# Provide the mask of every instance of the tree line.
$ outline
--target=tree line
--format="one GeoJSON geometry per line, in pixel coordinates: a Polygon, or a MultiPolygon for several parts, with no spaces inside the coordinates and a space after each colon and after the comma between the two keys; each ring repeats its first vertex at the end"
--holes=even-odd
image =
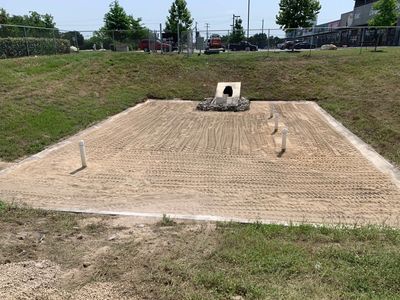
{"type": "MultiPolygon", "coordinates": [[[[40,37],[54,36],[70,40],[72,45],[79,47],[90,47],[94,44],[109,48],[115,41],[122,42],[138,40],[147,38],[153,34],[150,30],[143,25],[140,17],[136,18],[126,13],[123,7],[115,0],[109,5],[109,10],[104,17],[104,24],[99,30],[95,31],[92,37],[86,41],[79,31],[72,31],[61,33],[55,28],[54,18],[49,14],[40,14],[34,11],[22,16],[8,14],[5,10],[0,8],[0,24],[9,24],[54,29],[50,31],[45,31],[35,28],[30,28],[28,34],[32,36],[40,37]]],[[[276,18],[276,23],[285,31],[297,28],[310,28],[321,10],[321,3],[317,0],[280,0],[279,7],[279,12],[276,18]]],[[[192,29],[193,19],[187,5],[186,0],[174,0],[170,8],[164,28],[163,37],[176,41],[178,32],[185,32],[192,29]]],[[[374,9],[377,13],[370,22],[370,26],[391,26],[396,24],[399,15],[397,0],[380,0],[374,4],[374,9]]],[[[232,30],[228,35],[221,38],[226,42],[239,42],[245,39],[245,33],[241,18],[235,20],[232,30]]],[[[275,44],[277,38],[271,37],[269,41],[267,35],[263,33],[251,36],[249,40],[263,48],[269,42],[275,44]]],[[[26,32],[22,33],[20,28],[12,28],[8,27],[0,29],[0,37],[26,34],[26,32]]]]}

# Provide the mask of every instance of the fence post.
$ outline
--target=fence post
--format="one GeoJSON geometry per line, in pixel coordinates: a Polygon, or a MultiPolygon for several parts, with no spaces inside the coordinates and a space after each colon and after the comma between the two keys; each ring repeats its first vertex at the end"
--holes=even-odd
{"type": "Polygon", "coordinates": [[[157,44],[156,46],[157,40],[157,34],[155,30],[153,33],[154,42],[153,47],[153,52],[156,53],[157,53],[157,44]]]}
{"type": "Polygon", "coordinates": [[[57,29],[53,29],[52,31],[53,35],[53,39],[54,51],[56,55],[57,53],[57,49],[55,35],[55,30],[57,29]]]}
{"type": "Polygon", "coordinates": [[[267,56],[269,56],[270,48],[270,29],[268,29],[267,45],[267,56]]]}
{"type": "Polygon", "coordinates": [[[160,35],[161,49],[161,53],[162,55],[164,51],[163,47],[163,43],[162,30],[162,25],[160,22],[160,35]]]}
{"type": "Polygon", "coordinates": [[[177,28],[177,39],[178,47],[178,51],[179,55],[181,53],[180,40],[180,25],[178,21],[177,28]]]}
{"type": "Polygon", "coordinates": [[[24,31],[24,36],[26,47],[27,52],[27,56],[30,56],[28,41],[27,40],[26,27],[23,27],[24,31]]]}
{"type": "Polygon", "coordinates": [[[75,31],[75,38],[76,46],[79,50],[79,45],[78,40],[77,31],[75,31]]]}
{"type": "Polygon", "coordinates": [[[362,31],[361,43],[360,50],[360,55],[362,53],[363,43],[364,45],[364,40],[365,28],[363,28],[362,31]]]}
{"type": "Polygon", "coordinates": [[[152,31],[148,30],[148,50],[147,48],[148,51],[146,52],[151,53],[151,32],[152,31]]]}
{"type": "Polygon", "coordinates": [[[187,32],[186,30],[186,35],[187,51],[187,57],[190,57],[190,30],[189,30],[187,32]]]}
{"type": "Polygon", "coordinates": [[[116,51],[115,40],[115,34],[113,29],[112,33],[113,45],[113,51],[116,51]]]}
{"type": "Polygon", "coordinates": [[[346,37],[346,41],[347,47],[351,46],[349,44],[350,30],[351,29],[347,29],[346,32],[347,33],[346,37]]]}
{"type": "Polygon", "coordinates": [[[309,56],[311,56],[312,50],[312,48],[314,44],[314,33],[312,33],[311,38],[311,42],[309,56]]]}

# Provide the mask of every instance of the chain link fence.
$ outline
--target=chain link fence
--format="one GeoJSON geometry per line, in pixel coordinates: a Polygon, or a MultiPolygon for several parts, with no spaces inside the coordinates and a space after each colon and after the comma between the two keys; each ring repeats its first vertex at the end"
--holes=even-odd
{"type": "Polygon", "coordinates": [[[196,53],[215,53],[235,51],[278,51],[319,49],[323,46],[329,44],[344,48],[349,47],[389,47],[400,46],[400,27],[316,27],[305,29],[251,29],[248,33],[249,38],[246,38],[247,32],[233,32],[229,30],[184,30],[172,32],[156,30],[126,31],[67,31],[54,28],[44,28],[25,26],[6,25],[0,24],[0,58],[8,58],[26,56],[60,54],[81,51],[101,51],[134,52],[140,51],[150,53],[181,53],[189,55],[196,53]]]}

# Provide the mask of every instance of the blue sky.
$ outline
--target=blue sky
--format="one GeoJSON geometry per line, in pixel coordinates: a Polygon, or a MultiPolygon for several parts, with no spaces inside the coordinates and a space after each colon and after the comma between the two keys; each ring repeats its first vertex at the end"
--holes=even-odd
{"type": "MultiPolygon", "coordinates": [[[[34,10],[40,13],[49,13],[54,16],[58,28],[69,30],[95,30],[102,26],[103,18],[108,9],[108,6],[111,0],[67,0],[0,0],[0,7],[4,8],[11,14],[26,14],[30,11],[34,10]]],[[[246,25],[247,23],[247,0],[187,0],[188,6],[201,31],[205,29],[205,23],[210,23],[210,29],[229,29],[232,18],[232,14],[240,15],[246,25]]],[[[143,23],[152,29],[157,29],[160,22],[164,23],[172,2],[172,0],[148,0],[144,1],[132,0],[120,0],[120,3],[128,13],[143,19],[143,23]]],[[[262,19],[265,19],[265,28],[275,28],[279,27],[275,23],[275,17],[279,9],[279,0],[251,0],[251,17],[250,27],[256,29],[261,28],[262,19]]],[[[322,5],[322,9],[318,19],[319,24],[340,19],[341,13],[351,11],[354,5],[354,0],[320,0],[322,5]]]]}

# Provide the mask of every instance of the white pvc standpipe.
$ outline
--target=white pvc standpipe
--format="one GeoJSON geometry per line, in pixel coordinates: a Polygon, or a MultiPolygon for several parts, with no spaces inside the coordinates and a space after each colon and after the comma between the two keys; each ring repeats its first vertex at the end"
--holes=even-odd
{"type": "Polygon", "coordinates": [[[273,117],[275,113],[275,107],[272,103],[270,113],[270,118],[274,118],[273,117]]]}
{"type": "Polygon", "coordinates": [[[79,143],[80,152],[82,165],[83,168],[87,167],[86,154],[85,148],[85,144],[83,140],[82,139],[79,143]]]}
{"type": "Polygon", "coordinates": [[[275,121],[275,131],[278,131],[279,125],[279,113],[275,113],[274,115],[275,121]]]}
{"type": "Polygon", "coordinates": [[[287,138],[288,132],[289,132],[287,128],[284,128],[282,131],[282,150],[285,151],[287,146],[287,138]]]}

